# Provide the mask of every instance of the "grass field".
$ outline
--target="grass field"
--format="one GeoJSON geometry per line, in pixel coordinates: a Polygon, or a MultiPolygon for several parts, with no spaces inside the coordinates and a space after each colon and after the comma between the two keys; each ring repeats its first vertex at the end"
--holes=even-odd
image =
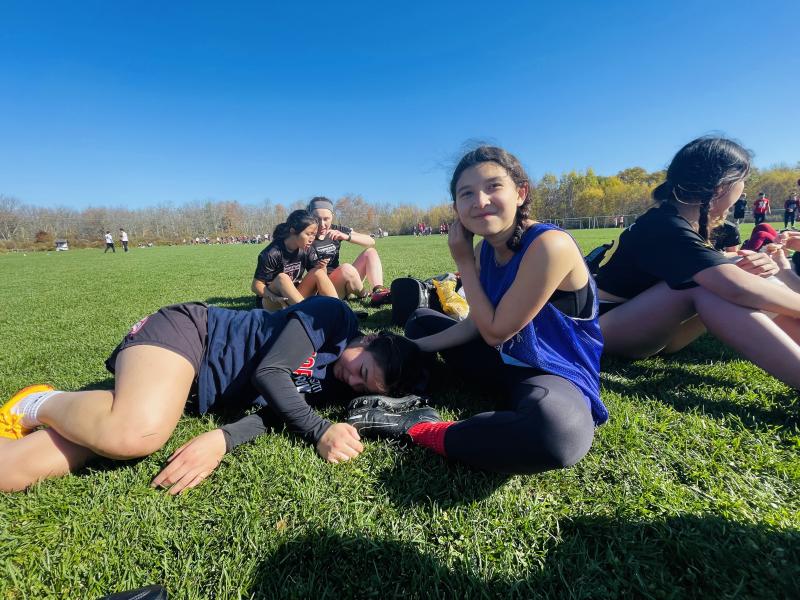
{"type": "MultiPolygon", "coordinates": [[[[321,461],[312,448],[284,433],[269,434],[227,456],[217,471],[201,486],[175,499],[147,486],[171,452],[192,436],[217,426],[212,418],[184,418],[167,446],[148,459],[120,464],[98,463],[76,475],[40,483],[27,492],[0,496],[0,598],[87,598],[153,583],[164,583],[173,598],[348,598],[641,597],[788,598],[800,596],[800,443],[798,394],[707,337],[675,356],[632,362],[604,360],[601,386],[612,419],[597,431],[593,449],[577,466],[560,472],[510,478],[474,472],[418,448],[402,451],[374,441],[356,461],[331,467],[321,461]]],[[[199,299],[231,308],[251,307],[249,288],[257,246],[206,246],[139,249],[113,255],[96,250],[0,255],[0,398],[33,382],[49,382],[61,389],[112,386],[102,362],[134,321],[165,304],[199,299]]],[[[388,280],[407,274],[425,276],[453,269],[444,238],[389,238],[378,241],[388,280]]],[[[433,402],[448,418],[468,415],[491,404],[453,380],[434,381],[433,402]]],[[[575,232],[585,251],[609,238],[615,230],[575,232]]],[[[364,327],[375,330],[389,325],[389,309],[372,310],[364,327]]],[[[343,411],[332,406],[326,414],[339,419],[343,411]]]]}

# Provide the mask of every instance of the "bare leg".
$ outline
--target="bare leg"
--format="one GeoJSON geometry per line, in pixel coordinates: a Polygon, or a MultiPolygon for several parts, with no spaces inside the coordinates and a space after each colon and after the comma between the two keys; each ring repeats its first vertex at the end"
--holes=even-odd
{"type": "Polygon", "coordinates": [[[17,440],[5,440],[0,446],[0,491],[9,492],[23,490],[38,481],[48,478],[61,476],[80,468],[96,455],[88,449],[66,439],[52,429],[41,429],[17,440]]]}
{"type": "Polygon", "coordinates": [[[146,456],[161,448],[172,433],[182,413],[195,373],[192,364],[180,354],[155,346],[141,345],[127,348],[116,357],[115,391],[67,392],[55,395],[43,405],[39,412],[39,419],[67,439],[96,453],[110,458],[123,459],[146,456]]]}
{"type": "Polygon", "coordinates": [[[365,250],[354,260],[353,265],[362,279],[366,277],[372,287],[383,285],[383,273],[382,264],[375,248],[369,248],[365,250]]]}
{"type": "Polygon", "coordinates": [[[800,344],[800,320],[783,315],[778,315],[773,320],[773,322],[792,338],[796,344],[800,344]]]}
{"type": "Polygon", "coordinates": [[[305,299],[316,294],[318,295],[338,298],[337,290],[328,276],[325,268],[313,269],[306,274],[298,286],[298,290],[305,299]]]}
{"type": "Polygon", "coordinates": [[[662,354],[671,354],[679,351],[706,332],[706,327],[697,315],[681,324],[673,337],[667,345],[661,351],[662,354]]]}
{"type": "Polygon", "coordinates": [[[659,283],[630,300],[601,316],[599,320],[604,339],[604,349],[605,353],[635,358],[643,358],[656,354],[669,345],[682,323],[690,320],[696,313],[691,295],[691,290],[672,291],[665,283],[659,283]]]}
{"type": "MultiPolygon", "coordinates": [[[[287,298],[290,306],[303,300],[306,296],[295,285],[291,278],[284,273],[280,273],[268,286],[269,290],[276,295],[287,298]]],[[[265,297],[263,303],[264,307],[269,310],[279,310],[283,307],[265,297]]]]}
{"type": "Polygon", "coordinates": [[[800,389],[800,347],[789,334],[762,312],[731,303],[700,287],[677,291],[670,289],[662,282],[600,317],[600,325],[605,341],[605,352],[636,358],[650,356],[666,348],[676,348],[687,343],[693,328],[698,326],[690,320],[695,312],[710,333],[754,363],[788,385],[800,389]]]}
{"type": "Polygon", "coordinates": [[[352,264],[344,263],[328,275],[336,290],[339,298],[343,299],[352,294],[357,296],[361,296],[363,291],[363,277],[352,264]]]}

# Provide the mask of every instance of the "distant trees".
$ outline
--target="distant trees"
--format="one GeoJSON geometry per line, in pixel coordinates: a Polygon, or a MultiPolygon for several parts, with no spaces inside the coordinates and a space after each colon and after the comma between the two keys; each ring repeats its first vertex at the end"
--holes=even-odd
{"type": "MultiPolygon", "coordinates": [[[[283,222],[290,211],[305,206],[306,200],[297,200],[287,204],[275,203],[268,199],[257,205],[242,204],[234,200],[211,200],[197,201],[178,206],[163,204],[135,210],[100,206],[77,210],[62,207],[48,208],[26,205],[14,197],[0,194],[0,247],[44,247],[54,239],[66,238],[73,246],[102,245],[104,232],[124,227],[132,240],[162,243],[204,237],[253,236],[272,232],[277,224],[283,222]]],[[[596,222],[613,223],[616,215],[640,214],[652,205],[650,192],[665,176],[663,171],[650,172],[640,167],[631,167],[611,176],[597,175],[592,169],[564,173],[559,176],[548,172],[532,183],[532,215],[537,219],[564,222],[580,217],[609,217],[596,222]]],[[[375,232],[379,227],[393,234],[410,234],[421,221],[437,231],[440,223],[453,221],[453,212],[451,202],[425,207],[371,202],[358,194],[348,194],[335,200],[338,221],[365,232],[375,232]]],[[[766,169],[754,169],[745,189],[751,199],[763,190],[778,207],[792,191],[798,191],[799,163],[793,167],[780,165],[766,169]]]]}

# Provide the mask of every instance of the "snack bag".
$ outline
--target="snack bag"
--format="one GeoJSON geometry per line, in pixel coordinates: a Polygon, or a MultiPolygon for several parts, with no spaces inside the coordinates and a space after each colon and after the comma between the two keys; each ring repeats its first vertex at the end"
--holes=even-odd
{"type": "Polygon", "coordinates": [[[433,278],[432,282],[436,291],[437,296],[441,304],[444,313],[460,321],[466,318],[469,313],[469,307],[465,299],[455,291],[457,281],[453,279],[442,281],[433,278]]]}

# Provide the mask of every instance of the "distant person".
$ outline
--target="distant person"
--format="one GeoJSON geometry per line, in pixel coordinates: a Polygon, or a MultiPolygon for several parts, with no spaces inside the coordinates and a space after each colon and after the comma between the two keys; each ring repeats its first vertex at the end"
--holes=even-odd
{"type": "Polygon", "coordinates": [[[128,235],[124,229],[120,227],[120,239],[123,246],[124,252],[128,253],[128,244],[129,242],[128,235]]]}
{"type": "Polygon", "coordinates": [[[733,218],[737,225],[741,223],[744,219],[746,214],[747,202],[746,193],[743,192],[741,196],[737,200],[734,204],[733,218]]]}
{"type": "Polygon", "coordinates": [[[313,244],[314,249],[319,259],[325,262],[329,278],[335,287],[339,298],[343,299],[351,295],[362,297],[367,295],[362,283],[366,277],[371,287],[370,305],[378,306],[390,301],[390,290],[384,285],[382,264],[375,246],[375,239],[368,235],[356,232],[350,227],[332,223],[334,216],[334,206],[332,200],[318,195],[310,201],[307,208],[321,223],[313,244]],[[349,242],[365,248],[352,263],[339,263],[340,246],[342,242],[349,242]]]}
{"type": "Polygon", "coordinates": [[[104,255],[110,249],[115,254],[115,248],[112,235],[111,235],[110,231],[106,231],[104,236],[105,242],[105,246],[104,255]]]}
{"type": "Polygon", "coordinates": [[[798,210],[798,196],[796,192],[793,192],[789,198],[785,201],[784,208],[784,228],[794,228],[797,210],[798,210]]]}
{"type": "Polygon", "coordinates": [[[767,214],[771,214],[770,202],[769,199],[764,192],[759,192],[758,197],[754,203],[753,208],[754,223],[757,225],[764,222],[767,214]]]}
{"type": "Polygon", "coordinates": [[[258,256],[258,261],[251,288],[257,296],[257,306],[269,311],[275,311],[296,304],[306,298],[316,295],[337,297],[337,291],[327,274],[325,264],[320,262],[312,244],[317,235],[320,221],[308,211],[300,209],[289,214],[286,222],[278,225],[273,234],[273,240],[258,256]]]}

